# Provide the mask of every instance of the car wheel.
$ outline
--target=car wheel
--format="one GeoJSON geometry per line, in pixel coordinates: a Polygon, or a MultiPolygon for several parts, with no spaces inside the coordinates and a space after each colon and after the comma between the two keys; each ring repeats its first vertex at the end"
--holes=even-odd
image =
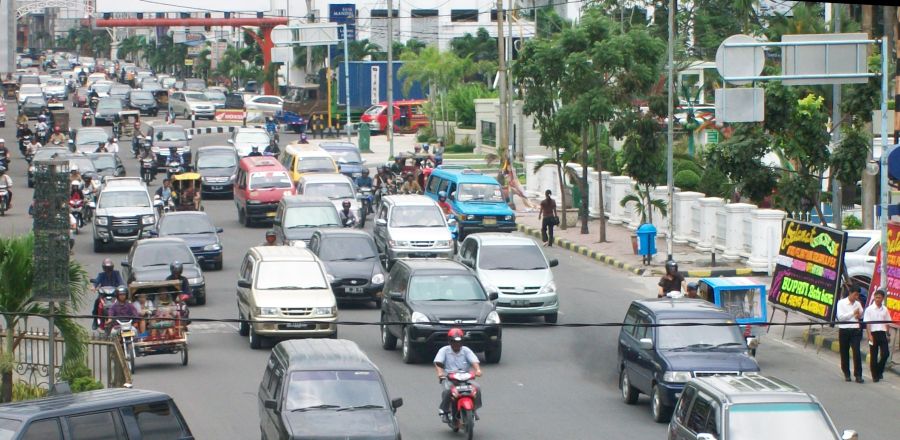
{"type": "Polygon", "coordinates": [[[545,315],[544,316],[545,323],[549,323],[554,324],[558,322],[558,313],[553,313],[545,315]]]}
{"type": "Polygon", "coordinates": [[[379,297],[374,299],[374,304],[376,309],[380,309],[382,306],[383,302],[383,298],[379,297]]]}
{"type": "Polygon", "coordinates": [[[253,226],[253,221],[249,215],[245,212],[243,218],[244,216],[244,225],[249,228],[253,226]]]}
{"type": "Polygon", "coordinates": [[[238,209],[238,220],[240,224],[244,224],[245,222],[245,214],[243,210],[239,208],[238,209]]]}
{"type": "Polygon", "coordinates": [[[240,336],[248,336],[249,332],[249,324],[239,312],[239,316],[238,317],[239,321],[238,326],[238,331],[240,336]]]}
{"type": "Polygon", "coordinates": [[[196,304],[199,305],[205,305],[206,303],[206,294],[205,292],[201,293],[203,294],[197,295],[196,300],[196,304]]]}
{"type": "Polygon", "coordinates": [[[492,348],[487,348],[485,351],[485,362],[489,364],[494,364],[499,363],[501,358],[502,352],[502,342],[498,342],[497,345],[492,348]]]}
{"type": "Polygon", "coordinates": [[[672,409],[662,404],[662,397],[658,385],[654,385],[651,391],[651,414],[655,422],[660,423],[668,422],[671,414],[671,410],[672,409]]]}
{"type": "MultiPolygon", "coordinates": [[[[395,350],[397,342],[397,337],[392,334],[386,325],[380,325],[381,335],[382,348],[389,351],[395,350]]],[[[382,321],[384,321],[384,317],[382,317],[382,321]]]]}
{"type": "Polygon", "coordinates": [[[259,349],[262,347],[263,337],[256,333],[252,326],[248,325],[249,329],[248,336],[249,334],[249,344],[251,349],[259,349]]]}
{"type": "Polygon", "coordinates": [[[639,391],[631,385],[630,380],[627,373],[623,367],[621,373],[620,371],[619,386],[622,392],[622,397],[624,402],[629,405],[632,405],[636,403],[638,399],[639,391]]]}
{"type": "Polygon", "coordinates": [[[410,337],[411,339],[409,328],[404,328],[402,341],[401,346],[401,350],[402,361],[407,364],[413,364],[418,362],[418,353],[416,353],[415,348],[411,344],[410,337]]]}

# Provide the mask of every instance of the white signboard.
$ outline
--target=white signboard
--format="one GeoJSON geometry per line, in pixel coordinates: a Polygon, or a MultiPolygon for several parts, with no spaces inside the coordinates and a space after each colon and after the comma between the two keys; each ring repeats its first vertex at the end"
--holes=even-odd
{"type": "Polygon", "coordinates": [[[380,102],[379,98],[380,78],[380,66],[371,66],[371,105],[376,105],[380,102]]]}
{"type": "Polygon", "coordinates": [[[116,0],[96,0],[96,13],[129,13],[142,12],[146,13],[167,12],[175,12],[196,13],[210,10],[218,12],[267,12],[271,10],[271,0],[207,0],[171,1],[116,0]]]}
{"type": "MultiPolygon", "coordinates": [[[[868,44],[823,44],[782,47],[782,65],[784,75],[800,75],[821,76],[835,74],[868,74],[867,55],[868,44]]],[[[866,33],[843,33],[841,34],[808,34],[786,35],[782,36],[782,42],[835,42],[869,40],[866,33]]],[[[782,84],[789,85],[849,84],[854,83],[867,83],[869,78],[825,78],[784,80],[782,84]]]]}
{"type": "Polygon", "coordinates": [[[720,88],[715,90],[715,113],[717,122],[759,122],[764,121],[764,89],[760,88],[732,88],[724,89],[720,88]]]}
{"type": "Polygon", "coordinates": [[[271,33],[270,40],[276,45],[290,45],[311,46],[336,44],[342,40],[338,40],[337,31],[338,25],[331,23],[316,23],[314,24],[306,24],[298,26],[291,26],[279,25],[274,27],[271,33]]]}

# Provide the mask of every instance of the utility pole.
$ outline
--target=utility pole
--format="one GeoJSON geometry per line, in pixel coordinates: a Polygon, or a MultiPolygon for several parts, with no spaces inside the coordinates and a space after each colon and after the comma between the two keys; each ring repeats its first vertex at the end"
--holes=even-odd
{"type": "MultiPolygon", "coordinates": [[[[861,179],[862,187],[862,203],[861,218],[864,229],[875,229],[874,209],[878,187],[878,183],[876,177],[864,172],[861,179]]],[[[862,32],[866,33],[868,39],[873,37],[873,5],[866,5],[864,3],[861,7],[861,26],[862,32]]],[[[873,158],[872,148],[867,148],[867,163],[871,162],[873,158]]],[[[871,49],[867,44],[867,55],[871,55],[871,49]]],[[[871,130],[871,125],[867,125],[867,130],[871,130]]]]}
{"type": "Polygon", "coordinates": [[[393,71],[393,12],[393,0],[387,0],[387,6],[388,10],[386,47],[387,53],[387,90],[387,135],[389,142],[389,157],[394,158],[394,119],[393,92],[393,82],[394,78],[393,71]]]}
{"type": "MultiPolygon", "coordinates": [[[[841,112],[842,88],[841,84],[835,84],[833,87],[833,100],[832,119],[833,123],[832,140],[832,151],[837,148],[841,140],[841,124],[842,116],[841,112]]],[[[837,229],[842,229],[842,213],[841,184],[838,178],[831,174],[832,204],[832,222],[837,229]]],[[[836,3],[832,5],[832,13],[833,17],[832,22],[834,26],[833,33],[841,33],[841,4],[836,3]]]]}
{"type": "MultiPolygon", "coordinates": [[[[312,50],[310,46],[306,46],[306,59],[305,74],[308,78],[312,73],[312,56],[311,52],[312,50]]],[[[314,5],[314,0],[306,0],[307,14],[307,25],[313,22],[315,18],[313,11],[314,5]]]]}
{"type": "MultiPolygon", "coordinates": [[[[516,141],[515,130],[513,120],[513,111],[515,99],[513,93],[513,83],[511,75],[507,71],[507,117],[509,149],[508,155],[509,157],[510,168],[515,176],[514,162],[514,158],[518,151],[515,147],[522,144],[516,141]]],[[[507,59],[506,64],[508,70],[511,66],[513,57],[512,30],[512,14],[506,18],[507,28],[507,34],[506,51],[507,59]]]]}
{"type": "Polygon", "coordinates": [[[668,0],[668,47],[667,86],[668,94],[667,98],[668,104],[667,131],[667,170],[668,204],[667,229],[666,240],[667,256],[667,260],[673,260],[674,204],[673,152],[674,132],[674,56],[675,32],[675,20],[676,0],[668,0]]]}
{"type": "Polygon", "coordinates": [[[499,141],[497,147],[498,154],[501,158],[501,170],[505,170],[504,164],[508,164],[509,133],[508,130],[509,122],[507,116],[507,104],[508,100],[506,82],[505,43],[503,24],[504,20],[504,7],[503,0],[498,0],[497,13],[497,20],[498,26],[497,30],[498,50],[498,72],[499,106],[498,110],[499,132],[499,141]]]}

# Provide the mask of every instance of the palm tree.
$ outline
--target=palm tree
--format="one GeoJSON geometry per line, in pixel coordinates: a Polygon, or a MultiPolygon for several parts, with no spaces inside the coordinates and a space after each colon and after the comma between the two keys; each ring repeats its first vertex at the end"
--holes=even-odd
{"type": "Polygon", "coordinates": [[[652,212],[655,207],[663,216],[667,216],[667,204],[665,200],[661,199],[653,199],[650,193],[650,187],[643,187],[639,185],[634,185],[634,193],[627,195],[620,200],[620,206],[625,207],[631,202],[635,202],[634,210],[641,218],[641,224],[648,223],[652,223],[652,212]]]}
{"type": "MultiPolygon", "coordinates": [[[[458,84],[468,75],[474,72],[474,65],[469,58],[460,58],[452,52],[440,52],[434,45],[423,48],[418,54],[412,51],[405,52],[401,55],[404,65],[399,69],[398,74],[403,81],[403,93],[407,94],[414,81],[428,85],[429,98],[433,109],[440,109],[442,117],[446,124],[446,115],[444,109],[443,99],[448,89],[458,84]],[[435,105],[436,98],[439,102],[439,107],[435,105]]],[[[444,131],[448,133],[446,125],[444,131]]]]}
{"type": "Polygon", "coordinates": [[[117,57],[129,61],[135,61],[141,58],[140,56],[146,47],[146,40],[144,36],[140,35],[134,35],[136,36],[131,36],[124,39],[119,44],[117,52],[117,57]]]}
{"type": "MultiPolygon", "coordinates": [[[[2,387],[0,387],[0,402],[10,402],[12,397],[13,373],[15,366],[13,354],[24,335],[28,314],[45,314],[49,311],[46,305],[33,300],[32,293],[34,270],[33,262],[34,244],[34,236],[30,235],[0,238],[0,310],[4,310],[3,321],[5,333],[4,343],[0,349],[0,375],[2,375],[2,387]]],[[[65,344],[63,368],[84,364],[86,330],[72,319],[65,316],[56,316],[55,324],[65,344]]],[[[88,286],[88,275],[78,262],[69,260],[69,300],[59,305],[57,313],[65,315],[80,308],[88,286]]]]}

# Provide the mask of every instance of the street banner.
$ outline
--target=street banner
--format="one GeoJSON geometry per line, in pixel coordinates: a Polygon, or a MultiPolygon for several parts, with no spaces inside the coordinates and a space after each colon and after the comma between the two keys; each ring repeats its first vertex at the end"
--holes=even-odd
{"type": "MultiPolygon", "coordinates": [[[[884,301],[884,305],[888,310],[891,316],[891,320],[896,322],[900,320],[900,223],[894,222],[890,222],[888,226],[888,260],[886,296],[884,301]]],[[[870,287],[870,293],[880,288],[881,282],[882,246],[879,246],[874,271],[872,277],[872,283],[870,287]]],[[[873,295],[869,294],[869,303],[872,302],[873,295]]],[[[899,327],[896,323],[891,326],[899,327]]]]}
{"type": "Polygon", "coordinates": [[[215,120],[221,122],[242,122],[244,118],[245,114],[243,110],[239,109],[217,109],[215,112],[215,120]]]}
{"type": "Polygon", "coordinates": [[[771,304],[799,312],[815,320],[830,321],[839,295],[842,262],[846,241],[846,233],[832,228],[788,219],[785,222],[771,287],[768,297],[771,304]]]}

